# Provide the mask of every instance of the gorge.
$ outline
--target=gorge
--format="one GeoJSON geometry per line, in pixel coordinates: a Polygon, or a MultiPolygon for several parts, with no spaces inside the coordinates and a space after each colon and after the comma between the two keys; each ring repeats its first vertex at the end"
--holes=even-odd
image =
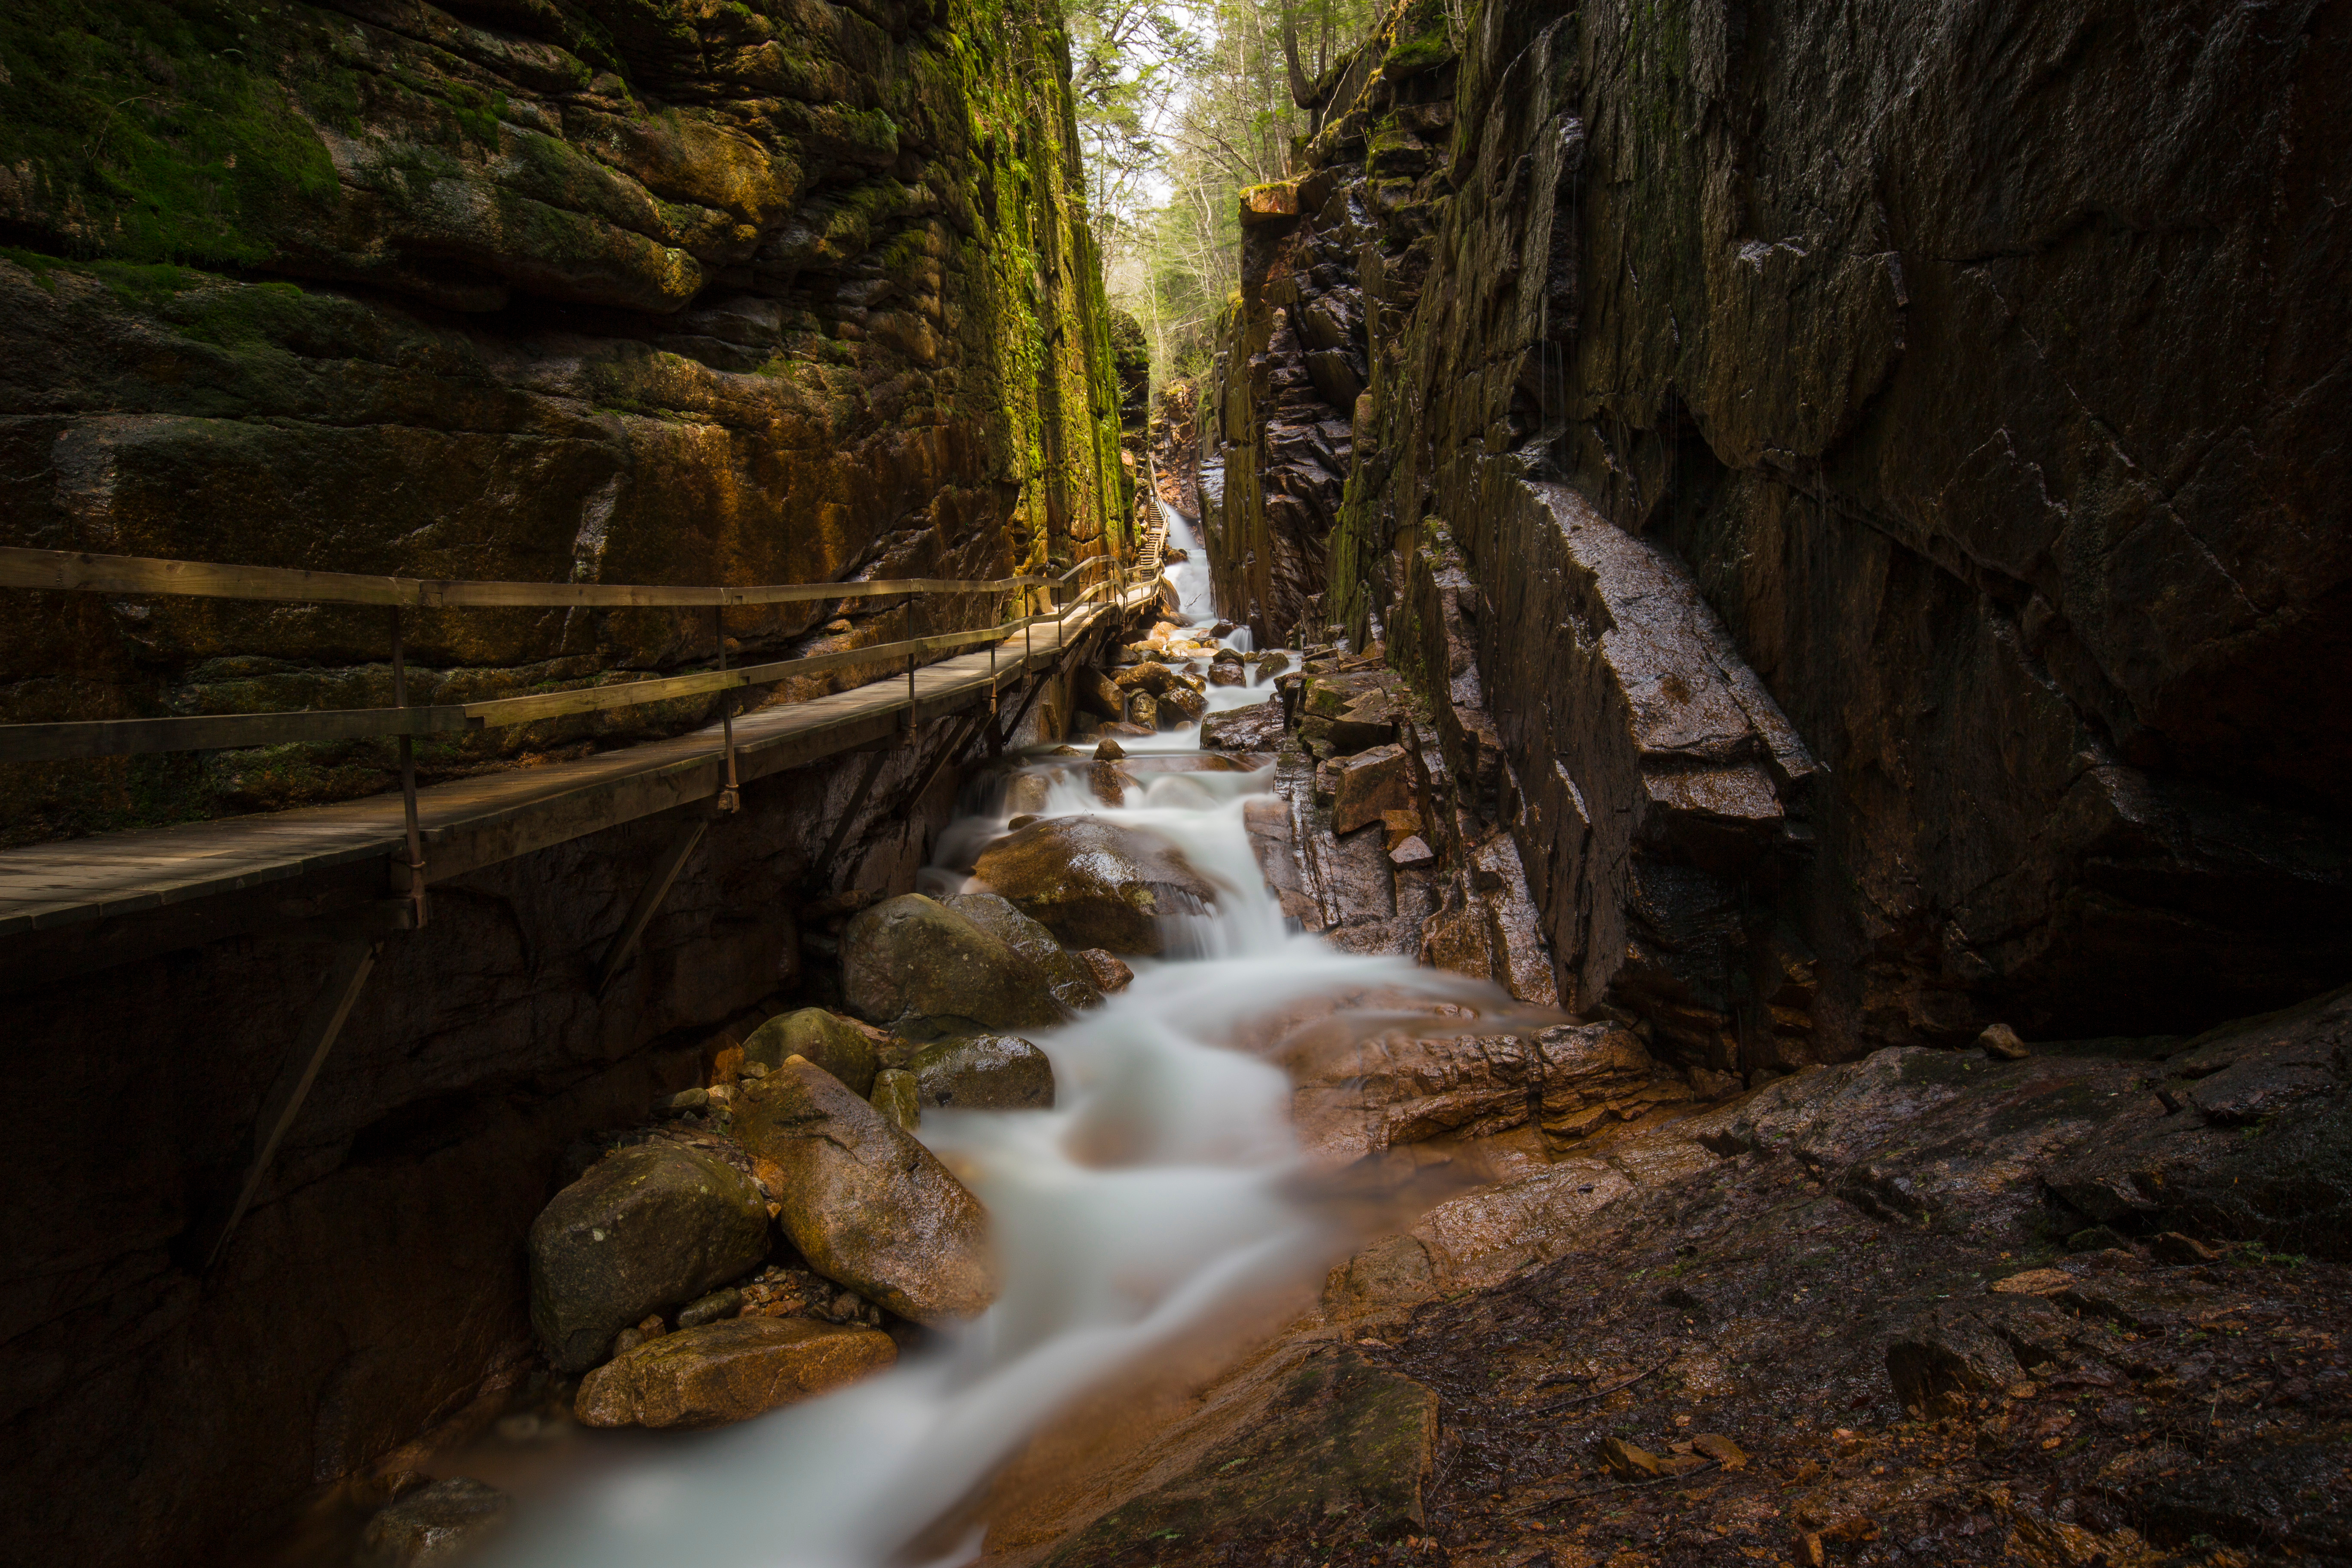
{"type": "Polygon", "coordinates": [[[1063,12],[970,0],[133,0],[100,9],[27,2],[0,19],[0,1078],[24,1113],[5,1160],[4,1542],[27,1562],[1115,1564],[2011,1563],[2053,1568],[2352,1561],[2345,1303],[2352,1220],[2352,810],[2338,754],[2352,682],[2345,396],[2352,364],[2352,5],[2112,0],[1400,0],[1289,90],[1304,123],[1281,178],[1240,190],[1235,277],[1197,361],[1155,366],[1107,292],[1063,12]],[[133,725],[415,707],[473,715],[446,730],[107,752],[133,725]],[[351,574],[242,597],[121,560],[351,574]]]}

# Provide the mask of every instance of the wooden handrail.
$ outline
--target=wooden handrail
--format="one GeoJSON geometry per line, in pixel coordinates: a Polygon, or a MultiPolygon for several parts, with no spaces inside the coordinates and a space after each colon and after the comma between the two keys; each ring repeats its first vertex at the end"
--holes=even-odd
{"type": "MultiPolygon", "coordinates": [[[[42,762],[393,736],[460,733],[700,696],[869,663],[921,659],[1006,637],[1086,604],[1115,578],[1086,587],[1071,605],[985,627],[751,666],[457,704],[0,725],[0,763],[42,762]]],[[[1112,564],[1108,556],[1088,556],[1057,577],[1028,575],[995,580],[927,579],[727,588],[440,581],[225,565],[160,559],[0,547],[0,587],[410,606],[611,605],[689,607],[908,595],[989,593],[1066,584],[1092,567],[1112,564]]]]}
{"type": "Polygon", "coordinates": [[[901,595],[999,593],[1066,582],[1100,557],[1089,557],[1058,578],[1027,575],[995,580],[922,579],[727,587],[495,582],[421,579],[237,565],[0,546],[0,587],[415,607],[709,607],[901,595]]]}
{"type": "Polygon", "coordinates": [[[1055,610],[984,628],[877,645],[760,665],[458,704],[0,725],[0,762],[39,762],[197,750],[226,750],[289,742],[466,732],[698,696],[869,663],[920,658],[993,641],[1002,642],[1028,626],[1059,617],[1055,610]]]}

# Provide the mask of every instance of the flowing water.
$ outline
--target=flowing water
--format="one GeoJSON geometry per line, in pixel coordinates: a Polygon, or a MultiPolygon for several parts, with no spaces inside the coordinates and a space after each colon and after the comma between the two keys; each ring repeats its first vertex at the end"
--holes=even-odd
{"type": "MultiPolygon", "coordinates": [[[[1245,802],[1269,788],[1270,772],[1150,771],[1197,748],[1196,726],[1127,743],[1142,784],[1119,809],[1101,806],[1085,785],[1084,761],[1036,756],[1024,765],[1049,781],[1044,814],[1089,812],[1166,836],[1223,891],[1210,913],[1179,918],[1166,959],[1136,959],[1133,984],[1066,1026],[1034,1037],[1056,1069],[1057,1108],[1046,1112],[926,1114],[920,1136],[963,1173],[992,1212],[1004,1284],[1002,1298],[984,1316],[864,1384],[713,1435],[661,1440],[556,1498],[526,1504],[501,1562],[552,1567],[878,1568],[887,1563],[971,1562],[978,1541],[939,1530],[1059,1406],[1243,1294],[1294,1281],[1329,1258],[1332,1222],[1296,1195],[1300,1158],[1289,1121],[1289,1085],[1280,1069],[1228,1046],[1241,1025],[1319,999],[1376,988],[1473,1004],[1505,999],[1402,961],[1346,955],[1286,925],[1261,880],[1241,820],[1245,802]]],[[[953,891],[976,848],[1003,830],[1002,777],[988,806],[950,826],[927,882],[953,891]]],[[[1207,567],[1181,518],[1171,518],[1171,540],[1193,554],[1169,570],[1190,614],[1207,619],[1207,567]]],[[[1213,710],[1266,700],[1255,686],[1208,689],[1213,710]]]]}

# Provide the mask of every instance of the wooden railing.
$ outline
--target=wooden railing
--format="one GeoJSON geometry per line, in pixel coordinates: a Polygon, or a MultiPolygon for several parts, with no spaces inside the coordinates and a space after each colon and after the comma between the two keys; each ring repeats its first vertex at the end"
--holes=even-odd
{"type": "MultiPolygon", "coordinates": [[[[1150,530],[1139,556],[1151,563],[1123,571],[1109,555],[1091,557],[1057,577],[1026,575],[986,581],[924,579],[748,586],[663,586],[447,581],[304,571],[0,547],[0,588],[389,606],[394,707],[0,725],[0,762],[37,762],[390,735],[397,738],[406,853],[394,861],[395,898],[364,910],[337,928],[338,953],[255,1127],[255,1152],[233,1205],[208,1253],[207,1268],[221,1258],[357,999],[387,932],[421,930],[427,923],[425,857],[419,822],[413,739],[720,693],[849,667],[907,664],[911,741],[915,672],[922,662],[982,643],[992,647],[1157,572],[1160,533],[1150,530]],[[719,668],[469,703],[408,705],[402,616],[411,608],[516,607],[709,609],[719,668]],[[730,606],[899,596],[1007,595],[1045,588],[1050,607],[984,627],[729,669],[722,616],[730,606]],[[1093,575],[1066,604],[1064,589],[1093,575]]],[[[600,996],[629,961],[646,923],[709,824],[698,816],[672,842],[597,966],[600,996]]],[[[724,773],[717,810],[739,809],[732,701],[720,704],[724,773]]],[[[828,863],[856,807],[854,801],[817,863],[828,863]]],[[[872,759],[857,798],[876,776],[872,759]]]]}
{"type": "Polygon", "coordinates": [[[0,548],[0,587],[390,606],[396,612],[391,636],[396,689],[405,686],[399,610],[415,607],[701,607],[721,614],[729,606],[893,596],[1004,595],[1041,586],[1057,602],[1049,609],[979,628],[732,668],[726,668],[723,624],[716,628],[719,669],[457,704],[408,705],[399,689],[393,707],[0,725],[0,762],[37,762],[362,738],[461,733],[717,693],[861,665],[919,663],[964,648],[1000,642],[1087,602],[1116,578],[1088,585],[1067,605],[1057,601],[1071,579],[1116,566],[1108,556],[1090,557],[1057,578],[1029,575],[993,580],[924,579],[730,587],[587,584],[449,581],[224,565],[149,558],[0,548]]]}

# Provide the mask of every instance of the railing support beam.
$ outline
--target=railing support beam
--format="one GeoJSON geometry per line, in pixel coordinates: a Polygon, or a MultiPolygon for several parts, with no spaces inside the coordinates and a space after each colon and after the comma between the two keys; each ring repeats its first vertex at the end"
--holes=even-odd
{"type": "Polygon", "coordinates": [[[709,819],[698,817],[683,826],[657,858],[625,921],[599,962],[595,993],[601,999],[635,955],[645,929],[674,885],[684,866],[708,830],[709,819]]]}
{"type": "Polygon", "coordinates": [[[267,1101],[255,1131],[255,1152],[232,1209],[205,1261],[207,1272],[219,1263],[235,1231],[248,1210],[278,1149],[298,1115],[380,954],[383,939],[369,936],[339,945],[326,983],[313,1001],[291,1052],[267,1101]]]}

